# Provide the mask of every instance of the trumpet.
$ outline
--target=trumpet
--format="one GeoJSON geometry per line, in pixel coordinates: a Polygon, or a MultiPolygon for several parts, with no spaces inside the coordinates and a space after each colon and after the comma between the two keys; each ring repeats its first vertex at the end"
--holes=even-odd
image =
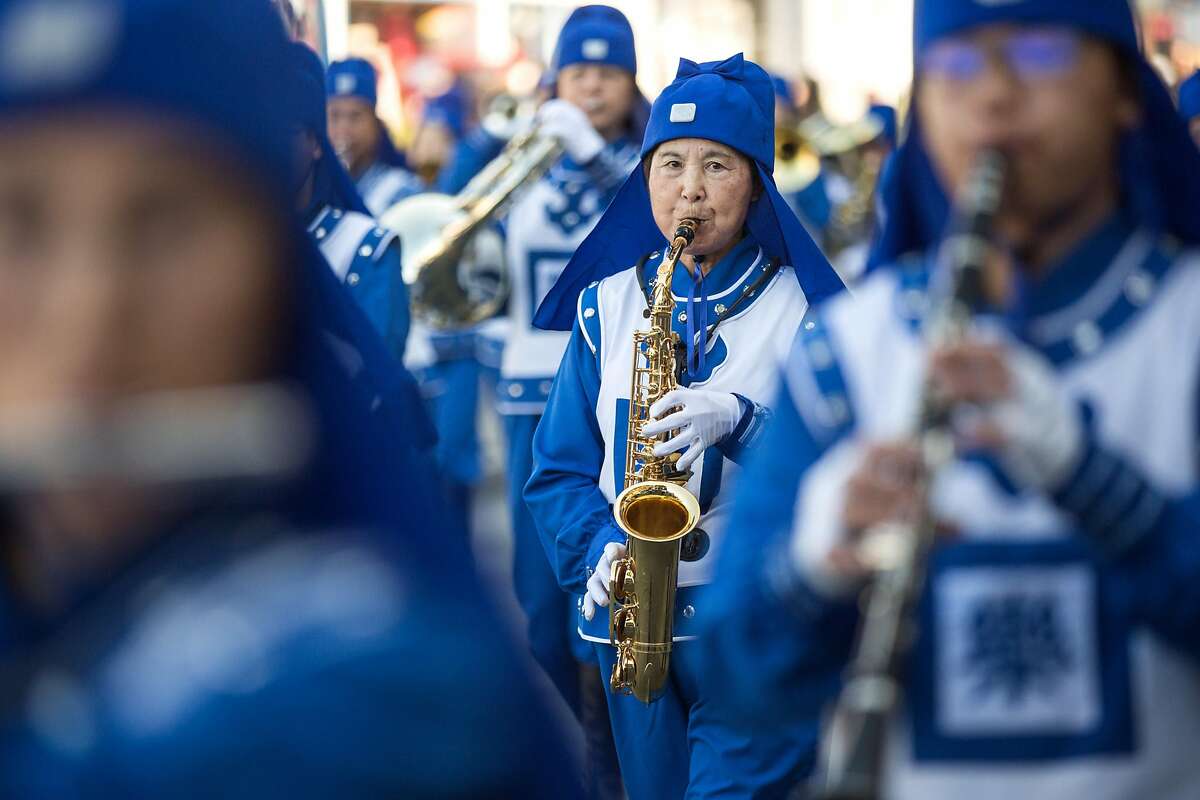
{"type": "Polygon", "coordinates": [[[499,156],[482,169],[458,195],[426,193],[403,199],[380,216],[380,224],[397,232],[402,242],[402,274],[410,289],[413,315],[434,329],[443,330],[465,327],[491,317],[502,308],[509,292],[502,241],[489,224],[500,214],[517,191],[539,179],[564,152],[558,139],[543,134],[535,127],[511,140],[499,156]]]}
{"type": "MultiPolygon", "coordinates": [[[[811,796],[823,800],[876,800],[880,797],[888,726],[902,694],[902,665],[915,634],[912,616],[924,583],[927,562],[935,540],[935,521],[928,497],[931,479],[955,457],[950,418],[952,410],[927,383],[922,391],[914,437],[924,464],[918,489],[925,498],[919,518],[891,541],[890,556],[864,591],[862,603],[864,611],[844,687],[822,738],[821,760],[811,796]]],[[[926,325],[926,339],[935,347],[962,341],[983,298],[983,272],[992,247],[991,231],[1002,197],[1006,164],[1003,155],[995,151],[981,153],[957,207],[954,231],[942,244],[939,256],[950,270],[951,284],[926,325]]]]}

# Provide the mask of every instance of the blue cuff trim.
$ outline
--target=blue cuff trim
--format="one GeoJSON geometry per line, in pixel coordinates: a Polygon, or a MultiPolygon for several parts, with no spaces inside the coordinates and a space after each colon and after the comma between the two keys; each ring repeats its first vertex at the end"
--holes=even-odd
{"type": "Polygon", "coordinates": [[[742,406],[742,415],[737,426],[717,447],[730,460],[740,464],[748,453],[758,444],[772,417],[772,413],[769,408],[758,404],[739,394],[735,394],[742,406]]]}
{"type": "Polygon", "coordinates": [[[587,553],[584,579],[585,583],[592,575],[606,545],[612,542],[625,543],[627,538],[624,532],[617,527],[615,521],[611,521],[598,531],[594,535],[587,553]]]}
{"type": "Polygon", "coordinates": [[[1119,555],[1139,543],[1157,526],[1166,510],[1166,502],[1163,496],[1147,482],[1139,471],[1120,457],[1102,448],[1094,439],[1089,437],[1079,463],[1074,472],[1060,488],[1052,494],[1057,505],[1074,516],[1082,528],[1110,555],[1119,555]]]}

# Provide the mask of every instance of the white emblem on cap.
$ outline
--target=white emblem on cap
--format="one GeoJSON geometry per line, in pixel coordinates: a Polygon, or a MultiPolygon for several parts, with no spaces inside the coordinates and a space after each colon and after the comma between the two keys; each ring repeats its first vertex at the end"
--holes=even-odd
{"type": "Polygon", "coordinates": [[[695,121],[696,111],[696,103],[678,103],[671,106],[669,121],[673,123],[689,123],[695,121]]]}
{"type": "Polygon", "coordinates": [[[341,95],[354,93],[356,88],[357,82],[355,76],[350,74],[339,74],[335,80],[335,93],[341,95]]]}
{"type": "Polygon", "coordinates": [[[103,68],[115,48],[119,27],[119,13],[110,0],[29,0],[13,5],[0,23],[0,81],[14,90],[71,86],[88,80],[103,68]]]}
{"type": "Polygon", "coordinates": [[[587,60],[599,60],[607,58],[609,53],[609,41],[602,39],[587,39],[582,42],[581,48],[582,54],[587,60]]]}

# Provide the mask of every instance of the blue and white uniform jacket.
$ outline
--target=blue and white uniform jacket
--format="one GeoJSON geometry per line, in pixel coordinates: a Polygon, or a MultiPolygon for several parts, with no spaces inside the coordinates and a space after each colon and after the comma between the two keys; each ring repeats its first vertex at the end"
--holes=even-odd
{"type": "Polygon", "coordinates": [[[358,191],[368,209],[373,216],[380,217],[395,204],[408,197],[420,193],[425,190],[424,184],[416,175],[401,167],[389,165],[381,161],[376,161],[355,181],[358,191]]]}
{"type": "MultiPolygon", "coordinates": [[[[919,632],[907,667],[906,706],[895,722],[888,760],[889,797],[1054,800],[1061,798],[1195,798],[1199,790],[1196,743],[1200,741],[1200,517],[1197,444],[1200,439],[1200,257],[1114,220],[1084,243],[1037,287],[1013,333],[1052,363],[1065,390],[1080,403],[1088,430],[1083,455],[1066,483],[1049,493],[1021,491],[986,454],[964,454],[936,479],[931,495],[935,514],[959,533],[935,548],[918,614],[919,632]]],[[[815,714],[835,696],[857,624],[857,608],[814,589],[799,565],[806,483],[859,442],[896,440],[914,417],[926,350],[919,330],[928,295],[925,259],[874,273],[850,296],[834,298],[802,329],[790,358],[772,434],[748,473],[710,604],[717,607],[706,637],[709,666],[729,678],[729,703],[758,723],[815,714]]]]}
{"type": "Polygon", "coordinates": [[[554,375],[566,349],[569,334],[559,331],[544,331],[533,327],[532,317],[579,245],[586,238],[638,160],[638,147],[625,139],[611,144],[587,165],[581,166],[564,157],[515,201],[505,219],[506,253],[510,279],[509,317],[511,321],[501,363],[501,378],[498,390],[498,409],[505,414],[542,414],[554,375]]]}
{"type": "MultiPolygon", "coordinates": [[[[534,440],[534,470],[524,494],[562,589],[580,596],[607,542],[625,542],[625,535],[614,522],[611,504],[623,488],[633,355],[632,332],[648,328],[646,295],[662,255],[660,251],[649,258],[641,271],[631,268],[591,285],[580,294],[576,324],[534,440]]],[[[726,440],[705,452],[687,486],[701,504],[701,546],[680,565],[675,640],[690,640],[704,611],[694,595],[711,578],[712,556],[727,524],[732,500],[729,487],[736,478],[740,459],[759,438],[768,417],[766,406],[775,393],[779,370],[808,305],[791,267],[783,266],[765,283],[753,286],[770,268],[759,246],[748,238],[711,269],[705,280],[713,288],[708,300],[710,321],[749,289],[754,291],[716,330],[710,341],[703,370],[680,382],[693,388],[738,394],[747,401],[741,422],[726,440]]],[[[672,287],[676,304],[675,331],[686,337],[687,292],[693,278],[683,265],[677,265],[672,287]]],[[[608,643],[607,614],[597,614],[590,623],[579,616],[580,634],[586,639],[608,643]]]]}
{"type": "Polygon", "coordinates": [[[395,233],[380,227],[374,219],[363,214],[326,206],[319,211],[308,225],[308,229],[333,271],[368,317],[372,325],[387,343],[391,352],[399,358],[404,352],[409,326],[408,293],[402,278],[400,243],[395,233]]]}

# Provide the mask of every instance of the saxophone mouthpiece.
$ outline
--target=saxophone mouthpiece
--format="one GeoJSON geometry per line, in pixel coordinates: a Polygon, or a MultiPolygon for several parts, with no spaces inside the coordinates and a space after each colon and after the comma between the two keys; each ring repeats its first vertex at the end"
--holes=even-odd
{"type": "Polygon", "coordinates": [[[674,238],[677,240],[681,238],[685,241],[685,246],[690,245],[694,239],[697,222],[694,220],[686,219],[681,221],[680,225],[676,230],[674,238]]]}

